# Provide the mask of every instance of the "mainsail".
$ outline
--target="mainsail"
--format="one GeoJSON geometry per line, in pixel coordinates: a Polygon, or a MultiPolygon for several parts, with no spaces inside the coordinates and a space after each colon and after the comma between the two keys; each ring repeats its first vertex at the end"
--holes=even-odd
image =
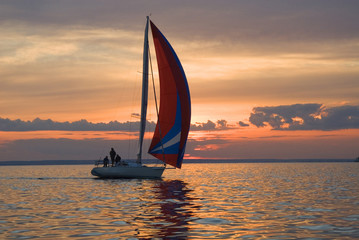
{"type": "Polygon", "coordinates": [[[190,96],[187,80],[181,64],[175,52],[170,44],[164,36],[154,24],[150,21],[159,72],[160,86],[160,104],[158,120],[152,141],[149,149],[149,153],[168,164],[178,168],[181,168],[183,158],[190,126],[191,111],[190,96]]]}
{"type": "Polygon", "coordinates": [[[143,59],[143,61],[142,92],[141,105],[141,118],[140,125],[139,142],[139,146],[137,156],[137,163],[141,165],[142,159],[142,148],[144,136],[146,125],[147,107],[148,103],[148,77],[149,53],[148,32],[149,18],[147,15],[147,18],[144,37],[143,59]]]}

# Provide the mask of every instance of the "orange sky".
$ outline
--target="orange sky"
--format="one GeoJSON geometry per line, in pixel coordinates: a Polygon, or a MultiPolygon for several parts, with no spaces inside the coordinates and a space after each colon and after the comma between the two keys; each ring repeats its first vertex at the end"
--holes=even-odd
{"type": "MultiPolygon", "coordinates": [[[[211,121],[225,120],[227,125],[220,130],[220,125],[208,131],[192,130],[187,149],[187,156],[208,158],[352,158],[359,156],[359,112],[359,33],[357,28],[359,5],[356,1],[345,4],[323,1],[306,1],[296,4],[288,4],[284,1],[262,2],[258,3],[233,1],[223,4],[215,1],[178,3],[166,2],[156,6],[136,1],[106,2],[87,1],[85,8],[83,3],[59,2],[45,5],[39,1],[33,1],[31,6],[20,2],[0,3],[0,31],[0,119],[31,121],[36,118],[47,119],[58,122],[71,122],[83,119],[93,123],[116,121],[138,121],[130,115],[139,112],[143,35],[145,16],[151,11],[152,19],[169,40],[180,58],[188,79],[192,100],[192,124],[202,124],[211,121]],[[322,104],[322,116],[331,116],[322,124],[305,124],[302,128],[294,131],[277,129],[267,121],[275,121],[275,116],[280,116],[283,126],[291,120],[286,117],[296,104],[303,104],[302,117],[313,115],[305,110],[311,104],[322,104]],[[259,120],[261,112],[254,112],[255,107],[274,107],[263,110],[271,120],[259,120]],[[256,127],[253,121],[261,121],[266,127],[256,127]],[[251,112],[257,118],[250,120],[251,112]],[[239,121],[248,126],[240,126],[239,121]]],[[[107,144],[114,144],[129,151],[125,141],[136,145],[129,133],[45,131],[10,131],[7,125],[0,125],[0,160],[55,159],[91,159],[93,155],[100,155],[107,144]],[[84,151],[91,146],[91,153],[76,153],[71,144],[84,151]]],[[[156,121],[153,103],[149,110],[149,121],[156,121]]]]}

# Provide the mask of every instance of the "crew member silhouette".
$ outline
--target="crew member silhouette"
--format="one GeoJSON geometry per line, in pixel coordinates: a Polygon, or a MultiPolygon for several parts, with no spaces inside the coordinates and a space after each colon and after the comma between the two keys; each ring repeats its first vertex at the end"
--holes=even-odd
{"type": "Polygon", "coordinates": [[[109,161],[108,156],[107,156],[103,159],[104,167],[108,167],[109,161]]]}
{"type": "Polygon", "coordinates": [[[116,154],[115,150],[112,148],[111,147],[110,155],[112,168],[114,166],[116,154]]]}
{"type": "Polygon", "coordinates": [[[121,157],[117,154],[115,158],[115,164],[116,166],[121,164],[121,157]]]}

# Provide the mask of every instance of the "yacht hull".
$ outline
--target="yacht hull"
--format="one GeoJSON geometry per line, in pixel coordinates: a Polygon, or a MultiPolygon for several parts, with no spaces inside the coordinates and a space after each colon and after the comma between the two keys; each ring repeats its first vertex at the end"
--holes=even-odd
{"type": "Polygon", "coordinates": [[[91,174],[100,178],[161,178],[163,172],[165,168],[166,167],[158,167],[136,166],[116,166],[114,167],[96,167],[92,169],[91,174]]]}

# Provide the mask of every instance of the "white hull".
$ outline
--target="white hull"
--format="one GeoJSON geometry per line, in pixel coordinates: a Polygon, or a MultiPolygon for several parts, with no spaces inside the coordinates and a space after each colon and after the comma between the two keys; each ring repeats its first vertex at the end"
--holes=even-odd
{"type": "Polygon", "coordinates": [[[96,167],[92,169],[91,174],[98,177],[103,178],[161,178],[163,172],[165,168],[166,167],[157,167],[137,166],[117,166],[113,167],[96,167]]]}

